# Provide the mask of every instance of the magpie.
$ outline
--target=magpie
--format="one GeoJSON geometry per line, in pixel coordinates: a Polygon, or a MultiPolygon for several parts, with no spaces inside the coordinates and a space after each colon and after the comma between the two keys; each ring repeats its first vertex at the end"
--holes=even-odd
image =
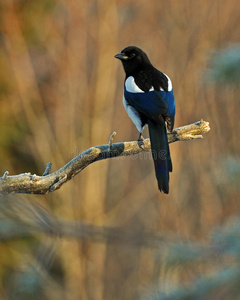
{"type": "Polygon", "coordinates": [[[120,59],[123,65],[124,70],[126,74],[124,86],[123,103],[128,114],[140,133],[138,139],[139,143],[143,141],[142,133],[145,125],[148,125],[153,161],[154,159],[155,171],[159,190],[167,194],[169,193],[169,172],[172,172],[172,164],[168,142],[167,134],[167,130],[171,132],[173,130],[175,115],[175,103],[171,80],[168,76],[155,68],[151,63],[146,53],[136,46],[128,46],[119,53],[115,55],[115,58],[120,59]]]}

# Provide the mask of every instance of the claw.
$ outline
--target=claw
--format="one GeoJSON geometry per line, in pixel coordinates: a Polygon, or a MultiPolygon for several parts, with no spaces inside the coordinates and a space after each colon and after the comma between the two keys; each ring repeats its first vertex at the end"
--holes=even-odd
{"type": "Polygon", "coordinates": [[[138,145],[142,150],[142,146],[144,145],[144,139],[142,135],[142,133],[140,133],[137,142],[138,140],[138,145]]]}

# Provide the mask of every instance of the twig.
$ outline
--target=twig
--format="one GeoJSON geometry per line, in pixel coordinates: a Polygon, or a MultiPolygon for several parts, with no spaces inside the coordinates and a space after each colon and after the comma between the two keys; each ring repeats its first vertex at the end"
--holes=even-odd
{"type": "MultiPolygon", "coordinates": [[[[40,194],[45,194],[57,190],[65,183],[70,180],[90,164],[96,161],[114,157],[134,155],[146,151],[150,150],[150,139],[145,139],[141,148],[139,146],[137,141],[117,143],[112,144],[112,140],[115,134],[113,133],[110,139],[109,144],[92,147],[81,153],[74,158],[64,166],[58,170],[50,174],[50,165],[47,165],[43,176],[34,175],[34,176],[28,173],[10,176],[9,177],[6,171],[0,181],[0,195],[15,193],[40,194]]],[[[206,133],[210,130],[209,123],[202,120],[201,121],[188,125],[174,129],[171,133],[168,133],[168,139],[169,143],[177,141],[182,141],[202,138],[202,133],[206,133]]]]}
{"type": "Polygon", "coordinates": [[[0,180],[2,180],[6,179],[9,173],[8,171],[5,171],[2,177],[0,177],[0,180]]]}
{"type": "Polygon", "coordinates": [[[114,131],[111,135],[109,141],[109,150],[111,150],[112,145],[114,137],[115,137],[117,133],[114,131]]]}
{"type": "Polygon", "coordinates": [[[45,170],[42,176],[45,176],[49,174],[51,170],[52,166],[52,163],[50,162],[46,164],[45,169],[45,170]]]}

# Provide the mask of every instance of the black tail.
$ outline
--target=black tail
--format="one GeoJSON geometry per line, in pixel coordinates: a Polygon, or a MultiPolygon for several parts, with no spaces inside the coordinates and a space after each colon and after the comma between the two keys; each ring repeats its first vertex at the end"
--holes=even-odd
{"type": "Polygon", "coordinates": [[[157,123],[150,120],[148,120],[149,133],[150,137],[152,153],[153,158],[154,162],[156,175],[158,183],[158,187],[160,191],[162,191],[167,194],[169,193],[169,172],[172,172],[172,165],[169,148],[166,127],[165,122],[161,123],[157,123]]]}

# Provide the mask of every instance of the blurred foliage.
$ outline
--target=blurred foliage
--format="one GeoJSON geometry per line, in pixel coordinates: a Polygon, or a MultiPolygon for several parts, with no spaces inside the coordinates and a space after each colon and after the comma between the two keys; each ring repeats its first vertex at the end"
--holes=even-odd
{"type": "Polygon", "coordinates": [[[219,83],[229,84],[234,85],[239,85],[240,77],[240,46],[238,43],[237,45],[233,45],[228,47],[228,48],[217,51],[216,52],[213,56],[211,60],[211,68],[209,71],[209,77],[219,83]]]}
{"type": "Polygon", "coordinates": [[[166,282],[162,285],[157,287],[154,293],[147,298],[141,299],[162,300],[175,300],[197,299],[201,300],[214,299],[239,299],[240,295],[240,289],[239,285],[240,275],[240,235],[239,230],[240,222],[239,217],[233,217],[221,228],[214,230],[209,241],[201,244],[193,242],[171,245],[167,255],[164,259],[172,273],[173,269],[177,267],[180,272],[189,268],[189,265],[196,270],[196,274],[192,280],[184,283],[180,282],[176,286],[171,284],[171,282],[166,282]],[[164,292],[167,286],[169,291],[164,292]],[[202,268],[201,275],[198,271],[202,268]]]}
{"type": "Polygon", "coordinates": [[[204,140],[172,144],[171,149],[174,170],[170,180],[170,194],[166,196],[158,192],[150,155],[102,161],[87,168],[60,190],[46,196],[20,195],[0,198],[0,299],[61,299],[128,300],[146,298],[151,292],[153,284],[157,291],[154,299],[237,299],[239,290],[235,283],[239,278],[238,233],[238,220],[218,231],[214,229],[240,212],[239,191],[239,147],[239,65],[240,7],[235,0],[168,1],[96,0],[57,1],[53,0],[8,0],[0,2],[0,174],[9,171],[10,175],[29,171],[41,175],[47,162],[51,161],[55,171],[80,152],[94,145],[105,144],[114,130],[118,133],[114,141],[136,140],[138,133],[122,106],[122,93],[124,74],[120,64],[113,56],[129,44],[139,46],[148,53],[153,64],[172,78],[177,106],[176,127],[202,119],[210,122],[211,130],[204,140]],[[215,232],[210,239],[209,232],[215,232]]]}

